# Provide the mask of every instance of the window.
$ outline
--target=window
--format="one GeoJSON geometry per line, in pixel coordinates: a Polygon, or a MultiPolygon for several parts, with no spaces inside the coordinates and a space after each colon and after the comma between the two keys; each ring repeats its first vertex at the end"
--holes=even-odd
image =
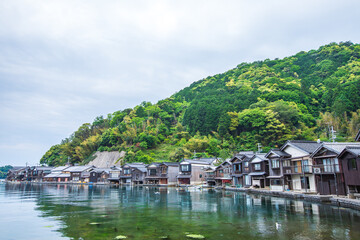
{"type": "Polygon", "coordinates": [[[283,166],[286,167],[290,167],[291,166],[290,161],[291,160],[284,160],[283,162],[283,166]]]}
{"type": "Polygon", "coordinates": [[[251,176],[246,175],[245,178],[245,185],[251,185],[251,176]]]}
{"type": "Polygon", "coordinates": [[[304,172],[309,172],[309,165],[308,160],[304,160],[302,161],[304,172]]]}
{"type": "Polygon", "coordinates": [[[309,178],[310,177],[301,177],[301,188],[304,189],[310,189],[309,178]]]}
{"type": "Polygon", "coordinates": [[[240,171],[240,164],[234,164],[233,167],[235,172],[238,171],[240,171]]]}
{"type": "Polygon", "coordinates": [[[130,169],[124,169],[123,172],[124,175],[129,175],[130,173],[130,169]]]}
{"type": "Polygon", "coordinates": [[[273,160],[271,160],[272,164],[272,168],[279,168],[280,167],[279,164],[279,160],[277,159],[273,160]]]}
{"type": "Polygon", "coordinates": [[[156,169],[149,169],[149,175],[152,176],[156,175],[156,169]]]}
{"type": "Polygon", "coordinates": [[[348,161],[348,166],[349,170],[357,170],[357,166],[356,159],[354,158],[350,159],[348,161]]]}
{"type": "Polygon", "coordinates": [[[281,180],[277,179],[273,179],[272,181],[271,179],[271,185],[282,185],[281,180]]]}
{"type": "Polygon", "coordinates": [[[184,165],[181,165],[181,170],[182,172],[186,172],[190,171],[190,165],[188,164],[184,165]]]}
{"type": "Polygon", "coordinates": [[[244,162],[244,166],[247,167],[248,167],[249,163],[250,162],[244,162]]]}
{"type": "Polygon", "coordinates": [[[261,168],[261,167],[260,163],[256,163],[258,164],[254,164],[254,169],[256,170],[260,170],[261,168]]]}

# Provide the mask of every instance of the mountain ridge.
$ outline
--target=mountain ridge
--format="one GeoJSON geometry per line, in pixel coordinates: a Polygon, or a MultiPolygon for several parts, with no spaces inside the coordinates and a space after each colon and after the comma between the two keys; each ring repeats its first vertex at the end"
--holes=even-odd
{"type": "Polygon", "coordinates": [[[68,138],[64,139],[60,144],[52,146],[41,159],[41,163],[52,165],[63,164],[68,158],[75,163],[85,163],[94,151],[126,151],[125,161],[136,161],[147,162],[165,160],[177,161],[185,157],[198,156],[214,156],[224,158],[231,156],[235,151],[256,149],[257,142],[262,144],[265,150],[271,147],[275,147],[289,139],[315,140],[320,138],[325,140],[329,138],[329,126],[334,126],[338,132],[338,141],[350,140],[360,127],[360,45],[349,42],[327,44],[316,50],[302,51],[292,56],[281,59],[258,61],[251,63],[242,63],[228,71],[196,81],[173,95],[154,104],[143,102],[138,106],[109,114],[106,118],[99,116],[91,123],[85,123],[68,138]]]}

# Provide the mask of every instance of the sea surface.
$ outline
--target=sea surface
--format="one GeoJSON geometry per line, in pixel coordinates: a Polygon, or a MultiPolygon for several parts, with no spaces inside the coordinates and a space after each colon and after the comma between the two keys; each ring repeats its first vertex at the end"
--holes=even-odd
{"type": "Polygon", "coordinates": [[[360,215],[359,211],[327,205],[259,195],[249,195],[244,193],[193,189],[183,190],[175,188],[99,186],[79,185],[53,185],[0,183],[0,240],[17,239],[50,239],[115,239],[121,235],[127,239],[190,239],[185,235],[194,234],[201,235],[209,240],[232,239],[360,239],[360,215]]]}

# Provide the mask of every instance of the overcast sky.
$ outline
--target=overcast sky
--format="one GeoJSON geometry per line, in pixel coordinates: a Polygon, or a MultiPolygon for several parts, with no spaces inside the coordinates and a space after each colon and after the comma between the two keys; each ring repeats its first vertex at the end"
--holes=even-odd
{"type": "Polygon", "coordinates": [[[169,96],[195,81],[230,69],[243,62],[279,58],[292,55],[303,50],[307,51],[332,42],[349,41],[359,43],[360,1],[303,0],[299,1],[285,0],[250,0],[246,1],[212,0],[127,1],[57,0],[48,1],[40,0],[0,0],[0,166],[8,164],[15,165],[37,164],[46,150],[72,134],[82,123],[91,122],[98,116],[135,106],[143,101],[156,102],[169,96]]]}

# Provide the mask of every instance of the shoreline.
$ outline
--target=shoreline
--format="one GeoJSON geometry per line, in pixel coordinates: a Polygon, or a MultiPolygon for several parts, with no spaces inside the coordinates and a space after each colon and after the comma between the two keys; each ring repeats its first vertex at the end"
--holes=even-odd
{"type": "Polygon", "coordinates": [[[346,197],[337,196],[329,195],[322,195],[307,193],[288,191],[273,191],[265,189],[238,188],[230,187],[208,187],[193,185],[185,186],[163,185],[159,185],[143,184],[139,185],[127,184],[101,183],[85,183],[63,182],[10,182],[6,181],[2,183],[17,184],[28,184],[51,185],[84,185],[107,186],[114,186],[149,187],[163,187],[176,188],[174,187],[183,188],[195,188],[205,188],[217,190],[239,192],[243,192],[250,195],[261,195],[292,199],[331,205],[333,206],[347,208],[360,211],[360,200],[354,199],[350,199],[346,197]]]}

